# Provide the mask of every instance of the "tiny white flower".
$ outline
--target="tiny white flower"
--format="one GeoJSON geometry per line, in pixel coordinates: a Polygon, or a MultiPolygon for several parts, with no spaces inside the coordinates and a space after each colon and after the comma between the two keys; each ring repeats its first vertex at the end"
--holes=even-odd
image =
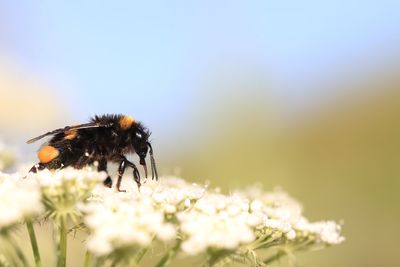
{"type": "Polygon", "coordinates": [[[325,221],[310,223],[307,219],[303,218],[295,225],[297,230],[302,231],[305,233],[312,234],[314,235],[323,242],[327,244],[333,245],[342,243],[345,239],[340,233],[341,229],[340,225],[332,221],[325,221]]]}
{"type": "Polygon", "coordinates": [[[207,244],[204,242],[203,237],[199,236],[194,237],[196,238],[192,238],[184,242],[181,247],[183,251],[189,255],[196,255],[201,253],[207,249],[207,244]]]}
{"type": "Polygon", "coordinates": [[[24,219],[39,214],[44,211],[41,201],[41,194],[39,186],[34,181],[27,179],[23,179],[17,175],[11,175],[0,173],[0,229],[7,227],[20,222],[24,219]]]}
{"type": "Polygon", "coordinates": [[[289,233],[288,231],[286,235],[289,240],[292,240],[296,238],[296,233],[293,229],[289,231],[289,233]]]}
{"type": "Polygon", "coordinates": [[[184,202],[184,206],[187,208],[191,206],[191,200],[188,198],[186,198],[184,202]]]}
{"type": "Polygon", "coordinates": [[[255,237],[252,225],[259,222],[255,217],[249,213],[249,204],[247,200],[236,196],[227,196],[215,193],[208,193],[196,202],[192,210],[178,213],[178,218],[181,225],[181,230],[187,237],[182,246],[182,250],[186,253],[193,255],[205,252],[207,248],[235,250],[241,245],[254,241],[255,237]]]}
{"type": "Polygon", "coordinates": [[[165,223],[158,229],[157,233],[157,237],[161,240],[167,242],[165,241],[173,240],[175,237],[177,232],[173,224],[165,223]]]}
{"type": "Polygon", "coordinates": [[[164,207],[165,214],[166,213],[175,213],[177,210],[176,206],[170,204],[166,204],[164,207]]]}
{"type": "Polygon", "coordinates": [[[251,203],[250,207],[253,212],[257,212],[262,211],[263,207],[263,205],[261,201],[257,200],[253,200],[251,203]]]}
{"type": "Polygon", "coordinates": [[[250,215],[245,218],[247,219],[246,222],[247,224],[252,227],[257,227],[261,225],[262,225],[263,221],[266,220],[266,215],[262,214],[264,213],[256,212],[252,212],[254,213],[248,214],[250,215]]]}

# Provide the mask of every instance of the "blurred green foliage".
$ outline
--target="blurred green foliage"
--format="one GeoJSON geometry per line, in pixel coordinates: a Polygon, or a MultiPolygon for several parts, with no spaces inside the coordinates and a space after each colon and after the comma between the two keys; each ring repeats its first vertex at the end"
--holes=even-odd
{"type": "Polygon", "coordinates": [[[294,119],[290,125],[280,125],[274,113],[259,94],[263,90],[247,93],[235,98],[231,102],[223,100],[222,106],[207,107],[203,112],[207,118],[199,121],[200,126],[196,128],[199,132],[192,140],[193,144],[177,162],[182,162],[183,176],[188,177],[200,182],[209,179],[213,185],[228,190],[254,182],[260,182],[266,187],[281,186],[302,201],[306,209],[306,215],[312,219],[327,218],[344,221],[344,234],[347,239],[343,245],[305,256],[299,255],[299,264],[308,266],[397,266],[396,259],[397,243],[400,233],[396,229],[399,223],[400,215],[398,211],[400,180],[400,126],[399,122],[400,110],[400,80],[389,81],[391,82],[372,84],[378,88],[373,94],[363,94],[365,88],[360,88],[321,107],[305,119],[299,120],[294,119]]]}

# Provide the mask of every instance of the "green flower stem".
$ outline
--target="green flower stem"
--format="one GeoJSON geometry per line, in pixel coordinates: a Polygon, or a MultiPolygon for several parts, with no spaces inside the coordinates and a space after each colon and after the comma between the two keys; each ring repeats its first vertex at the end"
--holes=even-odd
{"type": "Polygon", "coordinates": [[[58,266],[61,267],[66,267],[66,263],[67,245],[67,236],[66,219],[65,217],[61,217],[60,219],[59,232],[60,237],[59,238],[59,255],[58,262],[59,262],[58,266]]]}
{"type": "Polygon", "coordinates": [[[286,255],[292,255],[292,253],[303,250],[307,248],[311,245],[312,245],[314,241],[312,240],[306,240],[302,242],[301,242],[296,246],[291,248],[290,253],[287,251],[286,251],[283,249],[280,250],[275,254],[264,260],[263,263],[267,265],[276,260],[277,260],[286,255]]]}
{"type": "Polygon", "coordinates": [[[169,250],[167,252],[160,260],[155,266],[156,267],[163,267],[168,265],[173,259],[176,255],[180,248],[182,242],[181,240],[177,240],[176,244],[169,250]]]}
{"type": "Polygon", "coordinates": [[[255,250],[259,248],[268,243],[272,242],[274,240],[272,236],[273,235],[268,235],[270,236],[267,236],[259,238],[255,241],[249,245],[247,245],[247,248],[250,250],[255,250]]]}
{"type": "Polygon", "coordinates": [[[279,259],[283,256],[287,254],[284,251],[280,250],[276,253],[276,254],[264,260],[263,263],[266,265],[268,265],[273,262],[279,259]]]}
{"type": "Polygon", "coordinates": [[[135,256],[135,260],[134,258],[136,264],[139,264],[143,258],[144,256],[147,252],[149,250],[150,246],[147,247],[142,249],[137,252],[135,256]]]}
{"type": "MultiPolygon", "coordinates": [[[[134,258],[135,264],[138,265],[139,265],[139,264],[147,252],[150,248],[150,245],[144,248],[139,250],[136,254],[134,258]]],[[[152,243],[155,240],[156,236],[155,234],[152,239],[152,243]]]]}
{"type": "Polygon", "coordinates": [[[86,251],[84,263],[83,267],[87,267],[91,266],[91,264],[93,256],[91,252],[87,251],[86,251]]]}
{"type": "Polygon", "coordinates": [[[315,240],[311,239],[307,240],[306,240],[302,242],[301,242],[294,247],[294,251],[299,251],[311,248],[315,243],[315,240]]]}
{"type": "Polygon", "coordinates": [[[32,221],[28,220],[26,222],[27,228],[29,235],[31,243],[33,253],[36,267],[41,267],[42,265],[38,247],[37,241],[32,221]]]}
{"type": "Polygon", "coordinates": [[[102,258],[97,257],[95,258],[95,262],[94,266],[97,267],[99,267],[103,265],[104,265],[104,259],[102,258]]]}
{"type": "Polygon", "coordinates": [[[269,236],[257,239],[257,240],[249,245],[246,246],[247,249],[252,251],[263,248],[263,249],[274,246],[283,244],[282,243],[282,241],[280,238],[282,237],[274,237],[273,235],[269,235],[269,236]]]}
{"type": "Polygon", "coordinates": [[[5,235],[4,233],[5,238],[11,246],[12,249],[14,250],[16,258],[13,260],[15,264],[12,266],[28,266],[28,264],[24,254],[23,253],[20,247],[7,232],[5,235]],[[19,259],[19,263],[18,261],[19,259]]]}
{"type": "Polygon", "coordinates": [[[208,262],[208,266],[215,267],[221,267],[226,266],[231,264],[233,260],[232,259],[230,256],[232,255],[232,252],[224,252],[224,253],[216,255],[210,258],[208,262]]]}

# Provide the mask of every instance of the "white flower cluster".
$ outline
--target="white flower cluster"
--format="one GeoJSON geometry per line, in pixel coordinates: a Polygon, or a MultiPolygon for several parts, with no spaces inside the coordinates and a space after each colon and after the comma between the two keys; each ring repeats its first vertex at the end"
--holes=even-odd
{"type": "Polygon", "coordinates": [[[328,245],[333,245],[342,243],[345,239],[340,233],[341,231],[341,226],[332,221],[318,222],[309,222],[302,214],[302,205],[292,198],[285,192],[278,189],[272,192],[263,192],[260,186],[256,187],[252,187],[237,194],[247,197],[252,200],[251,207],[252,211],[257,211],[266,215],[266,219],[264,221],[264,226],[280,231],[289,239],[295,239],[299,234],[299,238],[307,237],[316,239],[316,243],[321,242],[328,245]]]}
{"type": "Polygon", "coordinates": [[[205,186],[200,186],[196,184],[191,184],[179,178],[170,176],[172,177],[164,177],[158,182],[151,181],[144,186],[141,190],[141,194],[151,195],[152,198],[156,206],[160,209],[164,211],[166,215],[171,214],[184,210],[188,208],[205,194],[206,190],[205,186]]]}
{"type": "Polygon", "coordinates": [[[18,175],[11,175],[0,173],[0,230],[11,226],[20,222],[25,218],[39,214],[44,210],[41,200],[41,193],[35,182],[20,178],[18,175]]]}
{"type": "Polygon", "coordinates": [[[29,173],[27,176],[27,180],[35,180],[42,193],[42,201],[46,208],[46,215],[55,218],[66,217],[64,216],[70,217],[74,220],[78,220],[80,215],[76,207],[78,203],[85,200],[96,185],[102,182],[106,178],[106,174],[103,172],[98,172],[93,170],[89,167],[79,170],[69,167],[68,167],[63,169],[51,171],[46,169],[37,173],[29,173]]]}
{"type": "Polygon", "coordinates": [[[71,194],[75,194],[82,190],[87,191],[92,190],[94,186],[98,183],[102,181],[106,178],[106,173],[102,172],[98,172],[89,167],[80,170],[68,167],[63,169],[57,170],[50,170],[46,169],[41,171],[37,173],[29,173],[27,178],[37,180],[40,187],[47,191],[49,194],[56,193],[62,188],[66,187],[67,193],[71,194]]]}
{"type": "Polygon", "coordinates": [[[319,241],[329,245],[334,245],[342,243],[345,239],[341,234],[341,226],[333,221],[322,221],[310,223],[307,219],[303,217],[302,219],[298,221],[294,227],[297,231],[301,231],[303,234],[307,234],[314,235],[319,241]]]}
{"type": "Polygon", "coordinates": [[[253,228],[262,223],[262,217],[257,214],[253,214],[249,213],[249,202],[237,196],[227,196],[215,193],[207,193],[203,198],[199,199],[189,211],[179,213],[178,218],[181,224],[181,231],[187,236],[186,240],[182,243],[182,250],[188,254],[193,255],[204,252],[209,248],[232,250],[238,248],[241,244],[245,244],[254,241],[256,237],[253,228]]]}
{"type": "Polygon", "coordinates": [[[15,175],[0,174],[0,230],[16,223],[27,217],[39,214],[44,211],[46,216],[52,219],[62,219],[71,218],[76,224],[82,220],[89,231],[87,242],[87,248],[98,257],[110,255],[115,252],[149,247],[153,240],[178,243],[178,249],[186,255],[196,255],[213,251],[234,251],[252,250],[272,245],[333,245],[345,241],[341,234],[339,225],[331,221],[310,223],[302,214],[302,206],[283,191],[264,192],[260,187],[255,187],[228,195],[213,191],[204,186],[189,183],[177,177],[161,177],[159,181],[146,181],[139,190],[130,175],[124,177],[122,188],[128,191],[124,193],[104,187],[102,183],[107,174],[86,168],[81,170],[66,168],[61,170],[52,171],[46,170],[33,174],[29,174],[25,180],[15,175]]]}
{"type": "Polygon", "coordinates": [[[147,196],[139,197],[122,193],[118,194],[111,192],[108,194],[103,194],[103,202],[92,202],[81,208],[86,213],[85,222],[86,226],[92,231],[87,243],[88,249],[98,256],[106,255],[117,249],[135,246],[140,247],[147,247],[152,241],[154,237],[166,241],[175,239],[176,232],[175,228],[172,224],[165,222],[164,215],[161,211],[155,209],[152,199],[147,196]]]}
{"type": "Polygon", "coordinates": [[[277,190],[269,193],[263,191],[258,187],[228,195],[212,192],[205,187],[189,183],[179,178],[173,177],[162,177],[159,182],[148,181],[138,191],[132,179],[124,181],[124,189],[128,189],[128,193],[118,193],[100,186],[95,190],[91,199],[83,208],[87,215],[85,221],[92,234],[88,243],[89,249],[97,255],[105,255],[116,249],[131,246],[148,246],[153,238],[168,241],[175,239],[177,234],[182,241],[181,249],[185,254],[192,255],[203,253],[210,249],[221,250],[235,250],[242,245],[251,244],[260,236],[256,233],[263,230],[269,234],[275,233],[283,240],[293,240],[297,238],[312,237],[314,242],[326,244],[339,244],[345,239],[340,236],[340,228],[335,222],[327,222],[309,223],[302,215],[302,208],[300,204],[282,191],[277,190]]]}
{"type": "Polygon", "coordinates": [[[87,243],[88,249],[98,256],[106,255],[116,250],[131,247],[148,247],[154,238],[166,242],[176,239],[177,230],[175,225],[167,220],[168,215],[173,214],[188,207],[192,201],[195,201],[203,195],[205,189],[196,185],[189,184],[180,179],[172,178],[162,178],[159,183],[150,181],[141,186],[139,193],[134,183],[130,180],[124,182],[124,188],[128,191],[125,193],[118,193],[101,185],[94,190],[92,195],[87,203],[81,205],[81,209],[85,214],[85,224],[90,229],[91,234],[87,243]]]}

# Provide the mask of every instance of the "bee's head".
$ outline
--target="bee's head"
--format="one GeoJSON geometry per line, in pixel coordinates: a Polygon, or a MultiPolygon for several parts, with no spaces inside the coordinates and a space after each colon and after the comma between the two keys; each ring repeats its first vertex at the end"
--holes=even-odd
{"type": "Polygon", "coordinates": [[[135,128],[132,134],[133,134],[132,138],[134,150],[139,157],[140,159],[140,164],[144,167],[146,178],[147,176],[147,172],[146,157],[149,152],[150,157],[152,174],[152,179],[156,178],[156,180],[158,180],[158,176],[155,162],[153,154],[153,150],[150,141],[149,143],[149,138],[151,133],[143,126],[139,123],[138,123],[135,128]]]}

